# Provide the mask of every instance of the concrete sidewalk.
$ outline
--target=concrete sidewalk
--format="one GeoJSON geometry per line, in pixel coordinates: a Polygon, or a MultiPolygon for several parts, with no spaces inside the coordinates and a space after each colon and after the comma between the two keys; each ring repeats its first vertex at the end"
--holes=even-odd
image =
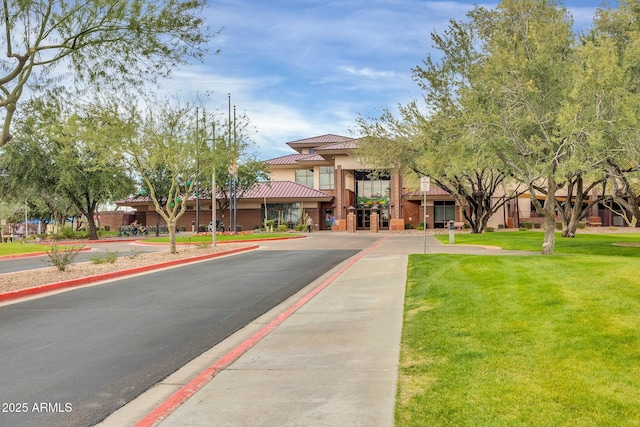
{"type": "Polygon", "coordinates": [[[161,423],[162,427],[183,426],[392,426],[393,418],[408,253],[392,253],[388,239],[367,253],[334,280],[324,289],[200,390],[161,423]]]}
{"type": "MultiPolygon", "coordinates": [[[[423,253],[423,238],[418,235],[381,233],[370,237],[373,244],[350,260],[325,275],[308,287],[306,294],[295,297],[283,305],[292,306],[276,324],[272,324],[274,315],[269,313],[203,356],[209,360],[168,378],[152,390],[144,411],[134,420],[116,412],[99,426],[130,425],[137,421],[137,427],[156,425],[164,427],[211,426],[393,426],[393,421],[408,254],[423,253]],[[163,396],[164,403],[157,407],[158,396],[163,396]],[[230,358],[229,363],[220,363],[224,358],[230,358]]],[[[439,244],[435,238],[428,236],[427,253],[503,254],[507,252],[479,247],[455,247],[439,244]]],[[[136,405],[140,412],[145,406],[144,401],[136,405]]],[[[317,238],[314,247],[325,239],[317,238]]]]}

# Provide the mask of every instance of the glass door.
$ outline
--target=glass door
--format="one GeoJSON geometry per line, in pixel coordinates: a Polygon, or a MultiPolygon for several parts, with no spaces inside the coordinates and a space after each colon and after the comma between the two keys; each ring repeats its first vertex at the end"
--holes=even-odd
{"type": "Polygon", "coordinates": [[[356,222],[357,220],[356,227],[358,229],[369,229],[370,227],[370,213],[371,213],[370,209],[357,209],[356,214],[356,222]]]}

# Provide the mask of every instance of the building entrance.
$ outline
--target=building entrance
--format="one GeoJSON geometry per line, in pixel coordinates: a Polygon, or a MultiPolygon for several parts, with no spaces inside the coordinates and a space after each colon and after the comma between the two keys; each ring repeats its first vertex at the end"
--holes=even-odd
{"type": "MultiPolygon", "coordinates": [[[[356,211],[356,228],[360,230],[367,230],[371,228],[371,216],[372,208],[358,208],[356,211]]],[[[383,229],[389,229],[389,207],[380,207],[378,210],[379,217],[379,221],[378,228],[382,230],[383,229]]]]}

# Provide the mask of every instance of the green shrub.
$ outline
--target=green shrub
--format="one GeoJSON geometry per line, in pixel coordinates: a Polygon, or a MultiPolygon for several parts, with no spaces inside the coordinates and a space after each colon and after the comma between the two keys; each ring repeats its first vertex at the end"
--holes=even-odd
{"type": "Polygon", "coordinates": [[[586,227],[586,222],[584,221],[580,221],[578,224],[578,229],[585,229],[586,227]]]}
{"type": "Polygon", "coordinates": [[[487,227],[485,228],[486,232],[493,232],[495,231],[494,227],[487,227]]]}
{"type": "Polygon", "coordinates": [[[75,258],[82,249],[82,247],[73,247],[66,249],[62,249],[58,248],[58,246],[54,244],[51,247],[50,251],[46,251],[49,258],[49,262],[53,264],[59,271],[65,271],[75,258]]]}
{"type": "Polygon", "coordinates": [[[63,227],[59,233],[58,234],[63,238],[70,239],[74,239],[76,235],[76,234],[72,228],[70,227],[63,227]]]}
{"type": "Polygon", "coordinates": [[[277,228],[279,232],[286,232],[288,230],[288,226],[284,224],[282,224],[278,225],[278,228],[277,228]]]}
{"type": "Polygon", "coordinates": [[[306,228],[307,227],[303,224],[297,224],[299,225],[295,225],[294,229],[297,231],[301,232],[305,230],[306,228]]]}
{"type": "Polygon", "coordinates": [[[523,222],[521,225],[521,227],[525,227],[523,228],[530,230],[533,228],[533,223],[531,222],[523,222]]]}
{"type": "Polygon", "coordinates": [[[71,240],[84,239],[88,238],[88,231],[75,231],[70,227],[63,227],[59,233],[52,235],[54,240],[71,240]]]}
{"type": "Polygon", "coordinates": [[[520,227],[519,230],[520,231],[528,231],[528,229],[524,227],[520,227]]]}
{"type": "Polygon", "coordinates": [[[94,264],[103,264],[107,263],[114,264],[118,257],[118,251],[111,251],[107,249],[106,254],[102,256],[98,255],[91,258],[91,262],[94,264]]]}
{"type": "Polygon", "coordinates": [[[131,249],[130,253],[128,256],[129,259],[134,259],[141,255],[143,253],[141,250],[137,249],[131,249]]]}

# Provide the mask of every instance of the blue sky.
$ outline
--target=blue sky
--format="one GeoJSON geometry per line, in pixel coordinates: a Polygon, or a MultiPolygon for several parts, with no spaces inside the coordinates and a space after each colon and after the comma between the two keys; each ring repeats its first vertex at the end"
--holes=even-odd
{"type": "MultiPolygon", "coordinates": [[[[396,105],[420,98],[420,90],[411,77],[411,68],[420,64],[431,47],[429,35],[432,30],[443,31],[450,19],[462,19],[475,3],[490,7],[496,6],[496,2],[408,0],[209,0],[207,19],[211,31],[223,29],[212,41],[212,50],[221,49],[221,53],[207,58],[204,63],[181,68],[174,73],[174,82],[181,91],[211,91],[210,107],[226,115],[229,93],[237,111],[246,113],[256,131],[251,138],[256,142],[259,159],[266,159],[293,153],[285,142],[331,133],[352,137],[357,116],[377,117],[384,108],[394,110],[396,105]]],[[[587,28],[601,0],[574,0],[563,2],[572,14],[577,28],[587,28]]]]}

